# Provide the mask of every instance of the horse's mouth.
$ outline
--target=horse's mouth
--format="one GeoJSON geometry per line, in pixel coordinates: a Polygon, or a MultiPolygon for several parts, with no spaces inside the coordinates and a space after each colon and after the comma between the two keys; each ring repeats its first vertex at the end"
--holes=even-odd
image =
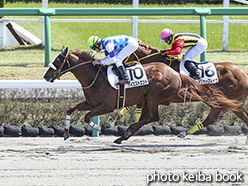
{"type": "Polygon", "coordinates": [[[50,77],[44,76],[44,79],[48,82],[53,83],[55,79],[55,77],[53,76],[50,77]]]}

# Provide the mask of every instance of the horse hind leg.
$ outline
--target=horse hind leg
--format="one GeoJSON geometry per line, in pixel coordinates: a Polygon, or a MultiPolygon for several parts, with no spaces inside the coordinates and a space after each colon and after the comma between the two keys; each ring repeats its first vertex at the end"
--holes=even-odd
{"type": "MultiPolygon", "coordinates": [[[[131,109],[131,106],[126,107],[122,108],[120,112],[119,111],[118,115],[115,120],[114,125],[117,126],[121,124],[120,118],[121,119],[125,114],[125,113],[131,109]]],[[[138,122],[141,115],[142,108],[143,106],[143,102],[142,104],[138,104],[136,110],[135,122],[138,122]]]]}
{"type": "MultiPolygon", "coordinates": [[[[242,111],[236,112],[232,112],[238,117],[248,126],[248,113],[246,109],[244,107],[247,96],[247,95],[244,96],[239,99],[239,102],[243,103],[243,107],[242,111]]],[[[246,144],[248,144],[248,133],[247,136],[245,145],[246,144]]]]}
{"type": "Polygon", "coordinates": [[[127,107],[122,108],[120,112],[119,112],[117,117],[116,118],[114,122],[114,125],[117,126],[121,124],[121,120],[120,122],[121,119],[126,113],[127,112],[131,109],[131,106],[127,106],[127,107]]]}
{"type": "MultiPolygon", "coordinates": [[[[244,108],[243,111],[239,112],[234,112],[234,114],[238,117],[243,121],[244,121],[244,122],[248,127],[248,113],[244,108]]],[[[248,134],[246,138],[246,143],[244,143],[248,145],[248,134]]]]}
{"type": "Polygon", "coordinates": [[[142,110],[141,116],[138,122],[131,125],[128,128],[123,136],[115,140],[114,143],[121,144],[121,143],[123,140],[127,140],[133,135],[137,132],[138,128],[139,129],[146,124],[151,123],[149,122],[154,122],[159,120],[159,116],[158,107],[157,105],[156,108],[152,109],[149,109],[153,111],[149,111],[148,107],[145,103],[145,105],[142,110]]]}
{"type": "Polygon", "coordinates": [[[218,116],[220,112],[220,111],[213,108],[212,107],[207,117],[202,123],[200,122],[199,122],[191,128],[186,131],[181,132],[178,136],[178,137],[183,138],[187,135],[190,134],[192,134],[198,131],[204,127],[205,127],[217,121],[218,116]]]}

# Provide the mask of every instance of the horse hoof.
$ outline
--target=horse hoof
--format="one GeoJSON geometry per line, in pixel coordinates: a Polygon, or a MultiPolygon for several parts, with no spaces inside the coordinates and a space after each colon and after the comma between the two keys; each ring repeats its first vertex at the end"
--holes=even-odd
{"type": "Polygon", "coordinates": [[[131,136],[131,132],[129,132],[125,134],[124,135],[125,138],[129,138],[131,136]]]}
{"type": "Polygon", "coordinates": [[[121,124],[121,121],[115,121],[114,125],[117,126],[121,124]]]}
{"type": "Polygon", "coordinates": [[[186,137],[186,131],[185,131],[181,132],[181,133],[177,135],[177,137],[182,138],[186,137]]]}
{"type": "Polygon", "coordinates": [[[68,134],[64,135],[64,140],[67,140],[70,136],[71,135],[68,134]]]}
{"type": "Polygon", "coordinates": [[[117,139],[112,143],[121,144],[121,140],[119,139],[117,139]]]}

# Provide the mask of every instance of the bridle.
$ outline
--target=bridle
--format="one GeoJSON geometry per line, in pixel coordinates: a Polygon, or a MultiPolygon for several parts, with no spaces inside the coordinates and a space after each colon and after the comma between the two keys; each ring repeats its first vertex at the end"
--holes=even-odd
{"type": "Polygon", "coordinates": [[[76,65],[72,67],[70,67],[69,59],[70,57],[70,52],[68,52],[65,56],[62,54],[58,54],[60,55],[64,58],[62,63],[58,68],[56,67],[55,66],[53,63],[49,63],[48,66],[55,70],[54,75],[55,78],[60,79],[60,75],[61,76],[65,73],[74,69],[85,64],[91,63],[93,62],[92,60],[90,61],[83,62],[76,65]],[[63,68],[66,63],[68,66],[68,68],[62,71],[63,68]]]}
{"type": "MultiPolygon", "coordinates": [[[[70,59],[70,52],[68,52],[65,56],[62,54],[58,54],[61,55],[64,59],[62,63],[58,68],[54,65],[51,63],[50,62],[48,66],[55,70],[54,75],[54,80],[56,77],[59,81],[61,75],[62,76],[65,73],[74,69],[83,65],[88,64],[93,62],[92,60],[80,63],[71,67],[70,66],[69,57],[70,59]],[[62,71],[63,67],[67,62],[68,68],[62,71]]],[[[101,69],[101,67],[99,67],[99,68],[96,75],[94,79],[90,85],[86,87],[82,87],[83,89],[87,89],[91,87],[95,82],[98,76],[101,69]]]]}

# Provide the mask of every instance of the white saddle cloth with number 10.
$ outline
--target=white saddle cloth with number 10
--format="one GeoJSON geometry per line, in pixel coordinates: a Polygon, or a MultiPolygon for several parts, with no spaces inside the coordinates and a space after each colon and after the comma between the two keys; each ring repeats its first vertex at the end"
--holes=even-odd
{"type": "MultiPolygon", "coordinates": [[[[129,67],[126,68],[127,73],[130,81],[130,84],[126,84],[125,87],[126,88],[132,88],[146,85],[149,83],[144,69],[142,65],[139,63],[136,64],[136,65],[129,67]]],[[[119,83],[118,82],[118,77],[113,71],[113,66],[109,66],[107,69],[107,72],[108,80],[111,86],[116,89],[119,89],[119,86],[115,84],[119,83]]]]}

